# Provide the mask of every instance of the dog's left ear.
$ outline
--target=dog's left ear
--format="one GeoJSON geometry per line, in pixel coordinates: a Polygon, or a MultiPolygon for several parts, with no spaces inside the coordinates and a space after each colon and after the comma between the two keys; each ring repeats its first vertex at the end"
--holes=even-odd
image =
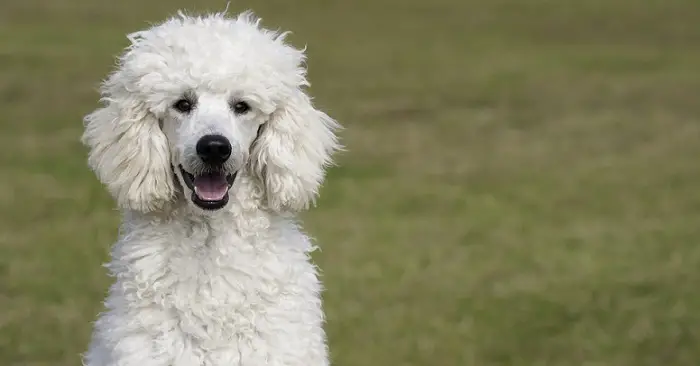
{"type": "Polygon", "coordinates": [[[305,209],[314,202],[325,174],[325,168],[331,164],[331,155],[340,147],[335,131],[341,127],[336,121],[323,112],[314,108],[310,99],[302,90],[298,89],[272,115],[269,121],[262,126],[257,139],[251,149],[251,170],[264,186],[266,202],[269,208],[276,211],[299,211],[305,209]]]}

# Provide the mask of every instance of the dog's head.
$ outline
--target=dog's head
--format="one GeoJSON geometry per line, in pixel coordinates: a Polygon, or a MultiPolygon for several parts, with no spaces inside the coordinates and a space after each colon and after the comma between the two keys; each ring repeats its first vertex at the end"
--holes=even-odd
{"type": "Polygon", "coordinates": [[[147,30],[128,35],[132,44],[120,58],[119,67],[103,84],[102,93],[105,106],[86,116],[83,141],[90,148],[89,164],[122,208],[145,212],[161,210],[178,198],[187,200],[194,209],[211,212],[225,207],[229,201],[229,190],[236,189],[236,182],[244,177],[256,183],[264,198],[259,202],[274,211],[296,211],[307,207],[315,198],[331,155],[339,146],[334,131],[339,127],[334,120],[314,107],[303,89],[307,85],[303,51],[284,43],[284,34],[264,30],[250,13],[244,13],[235,18],[227,18],[222,14],[201,17],[179,16],[147,30]]]}

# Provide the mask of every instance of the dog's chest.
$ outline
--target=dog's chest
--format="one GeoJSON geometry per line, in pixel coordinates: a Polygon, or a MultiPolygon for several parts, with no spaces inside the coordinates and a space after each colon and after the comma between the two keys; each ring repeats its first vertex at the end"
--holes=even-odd
{"type": "Polygon", "coordinates": [[[171,258],[168,272],[174,279],[162,294],[181,321],[182,327],[193,335],[203,338],[220,338],[219,333],[244,333],[250,328],[254,328],[269,315],[282,312],[288,307],[313,295],[313,290],[303,277],[311,267],[295,253],[262,251],[249,248],[222,253],[214,248],[200,248],[195,252],[171,258]]]}
{"type": "Polygon", "coordinates": [[[173,355],[175,364],[213,366],[235,364],[294,364],[291,360],[321,357],[323,350],[322,318],[319,295],[319,286],[314,268],[304,251],[286,247],[258,246],[237,242],[228,243],[212,242],[205,245],[183,242],[184,245],[172,246],[155,258],[142,261],[144,266],[151,266],[133,278],[143,282],[133,288],[147,289],[131,298],[143,304],[148,303],[160,313],[158,324],[153,324],[157,343],[163,346],[161,352],[173,355]]]}

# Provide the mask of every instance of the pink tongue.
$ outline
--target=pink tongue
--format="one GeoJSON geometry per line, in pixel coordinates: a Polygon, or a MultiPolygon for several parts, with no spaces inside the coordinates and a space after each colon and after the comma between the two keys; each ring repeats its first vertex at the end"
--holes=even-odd
{"type": "Polygon", "coordinates": [[[228,189],[228,185],[223,174],[205,174],[203,175],[199,175],[195,177],[194,182],[195,194],[201,199],[207,201],[217,201],[223,199],[226,194],[228,189]]]}

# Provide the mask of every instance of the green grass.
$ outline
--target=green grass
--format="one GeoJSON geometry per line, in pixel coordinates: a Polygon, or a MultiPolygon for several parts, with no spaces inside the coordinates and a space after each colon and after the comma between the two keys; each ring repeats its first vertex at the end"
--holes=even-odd
{"type": "MultiPolygon", "coordinates": [[[[700,77],[700,3],[696,0],[449,0],[265,1],[234,1],[232,11],[254,8],[267,26],[293,30],[292,43],[308,46],[312,93],[319,105],[347,126],[342,138],[349,151],[338,156],[340,166],[330,171],[318,207],[305,215],[306,228],[324,249],[315,257],[324,272],[328,329],[334,365],[451,366],[565,366],[695,366],[700,364],[700,77]]],[[[109,197],[86,166],[86,152],[79,142],[82,116],[97,106],[96,87],[126,43],[125,34],[175,13],[176,9],[223,10],[224,1],[173,1],[3,0],[0,8],[0,174],[0,366],[77,366],[109,282],[101,265],[116,234],[117,216],[109,197]]]]}

